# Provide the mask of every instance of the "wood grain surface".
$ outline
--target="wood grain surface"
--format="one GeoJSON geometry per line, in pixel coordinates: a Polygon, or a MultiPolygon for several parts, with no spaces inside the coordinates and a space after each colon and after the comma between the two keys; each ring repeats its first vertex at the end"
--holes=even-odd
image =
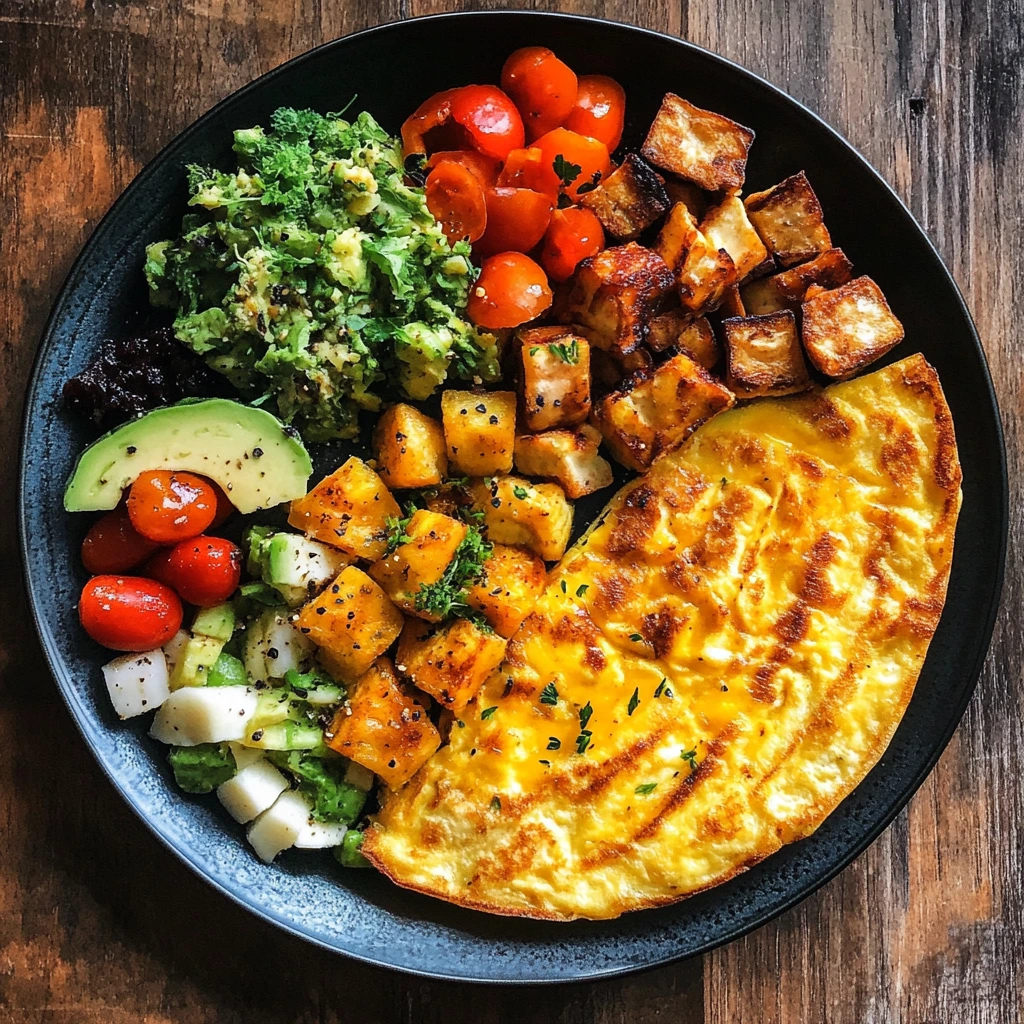
{"type": "Polygon", "coordinates": [[[348,963],[277,933],[211,891],[155,841],[102,777],[59,699],[34,636],[22,586],[13,505],[22,396],[47,311],[74,256],[113,199],[165,142],[228,92],[311,46],[377,22],[447,10],[502,7],[506,4],[415,0],[0,0],[0,491],[9,501],[0,518],[0,1022],[212,1024],[290,1022],[595,1022],[599,1024],[796,1022],[1012,1022],[1024,1017],[1024,871],[1019,831],[1024,826],[1021,591],[1023,527],[1019,486],[1024,408],[1020,387],[1022,293],[1024,13],[1016,0],[898,0],[607,0],[526,5],[611,18],[677,34],[732,58],[791,93],[840,130],[892,183],[930,234],[967,296],[988,355],[1003,411],[1011,469],[1012,532],[1006,588],[992,651],[967,716],[935,771],[896,822],[872,848],[830,885],[773,924],[707,957],[628,979],[553,989],[501,990],[425,982],[348,963]]]}

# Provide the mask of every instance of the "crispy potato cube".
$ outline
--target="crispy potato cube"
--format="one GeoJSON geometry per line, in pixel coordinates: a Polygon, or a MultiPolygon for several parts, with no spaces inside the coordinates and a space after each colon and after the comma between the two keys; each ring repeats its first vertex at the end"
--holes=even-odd
{"type": "Polygon", "coordinates": [[[601,432],[613,455],[620,463],[639,472],[646,470],[659,457],[679,448],[696,428],[716,414],[734,405],[733,394],[685,353],[679,353],[648,374],[637,373],[622,390],[608,395],[595,406],[594,415],[601,432]]]}
{"type": "Polygon", "coordinates": [[[522,477],[506,476],[488,480],[475,480],[468,487],[474,508],[484,513],[483,525],[490,541],[501,544],[526,546],[547,561],[557,561],[564,553],[572,529],[573,509],[561,487],[553,483],[534,484],[522,477]]]}
{"type": "Polygon", "coordinates": [[[738,285],[732,285],[726,291],[721,304],[718,310],[719,315],[726,318],[741,318],[746,316],[746,312],[738,285]]]}
{"type": "Polygon", "coordinates": [[[353,566],[347,566],[317,598],[303,606],[297,614],[296,627],[319,647],[327,651],[334,673],[345,682],[353,682],[366,672],[375,659],[385,652],[402,630],[403,616],[380,586],[363,571],[353,566]]]}
{"type": "Polygon", "coordinates": [[[769,314],[742,318],[726,319],[723,323],[727,354],[727,386],[742,398],[784,395],[806,390],[812,383],[803,353],[794,313],[788,309],[769,314]]]}
{"type": "Polygon", "coordinates": [[[511,638],[535,605],[546,584],[547,575],[544,559],[523,547],[494,544],[492,556],[484,563],[484,578],[468,592],[467,603],[483,614],[494,630],[503,637],[511,638]]]}
{"type": "Polygon", "coordinates": [[[740,295],[747,315],[763,315],[790,308],[790,302],[780,293],[776,279],[778,275],[774,275],[750,281],[740,286],[740,295]]]}
{"type": "Polygon", "coordinates": [[[399,489],[429,487],[439,484],[447,474],[447,456],[443,429],[439,423],[410,405],[401,402],[386,409],[380,418],[373,434],[373,447],[380,477],[389,488],[399,489]]]}
{"type": "Polygon", "coordinates": [[[718,344],[711,326],[706,317],[695,318],[691,315],[677,309],[660,315],[652,319],[649,325],[647,342],[650,348],[660,353],[674,347],[685,350],[700,365],[709,370],[715,366],[719,358],[718,344]]]}
{"type": "Polygon", "coordinates": [[[334,750],[378,775],[392,791],[407,782],[440,746],[440,735],[428,717],[426,707],[402,688],[389,659],[382,658],[360,678],[348,700],[338,711],[325,733],[326,743],[334,750]]]}
{"type": "Polygon", "coordinates": [[[570,499],[577,499],[608,486],[613,482],[612,467],[598,452],[602,435],[594,428],[586,423],[575,430],[556,430],[534,435],[522,435],[516,440],[515,455],[516,468],[522,473],[556,480],[570,499]]]}
{"type": "Polygon", "coordinates": [[[669,208],[669,200],[661,179],[644,160],[631,152],[616,169],[594,189],[579,196],[579,204],[593,211],[609,235],[623,241],[633,240],[658,219],[669,208]]]}
{"type": "Polygon", "coordinates": [[[642,155],[656,166],[680,176],[710,191],[743,185],[748,151],[754,139],[754,132],[722,115],[702,109],[672,93],[667,92],[641,150],[642,155]]]}
{"type": "Polygon", "coordinates": [[[827,289],[835,288],[850,281],[852,274],[852,264],[841,249],[833,248],[825,251],[811,261],[773,275],[774,285],[779,294],[796,308],[805,300],[809,286],[815,285],[827,289]]]}
{"type": "Polygon", "coordinates": [[[672,207],[661,228],[654,248],[674,274],[681,270],[690,249],[694,244],[699,234],[698,224],[691,211],[685,203],[679,202],[672,207]]]}
{"type": "Polygon", "coordinates": [[[901,323],[893,314],[877,284],[870,277],[862,276],[836,289],[824,292],[804,302],[802,326],[803,343],[808,356],[818,370],[834,379],[848,377],[886,353],[903,339],[904,331],[901,323]]]}
{"type": "Polygon", "coordinates": [[[725,249],[715,249],[702,233],[698,232],[698,237],[688,252],[678,278],[678,291],[681,305],[692,312],[707,312],[715,309],[721,304],[729,288],[736,282],[738,277],[735,265],[725,249]]]}
{"type": "Polygon", "coordinates": [[[482,476],[509,472],[512,468],[516,417],[516,395],[511,392],[476,393],[468,391],[447,390],[441,394],[442,417],[450,467],[454,473],[471,476],[482,476]]]}
{"type": "Polygon", "coordinates": [[[821,206],[805,174],[803,170],[767,190],[749,195],[744,202],[750,221],[769,250],[784,268],[812,258],[818,253],[830,248],[831,242],[829,233],[824,223],[821,206]]]}
{"type": "Polygon", "coordinates": [[[421,622],[410,619],[403,630],[399,643],[396,659],[398,670],[408,676],[417,687],[432,696],[442,707],[458,713],[472,700],[491,674],[498,668],[504,657],[507,639],[466,619],[459,619],[439,628],[432,628],[421,622]]]}
{"type": "Polygon", "coordinates": [[[447,515],[421,508],[414,513],[404,531],[408,540],[398,545],[394,551],[369,567],[368,573],[383,588],[395,605],[407,613],[435,622],[437,618],[426,611],[417,608],[417,596],[421,587],[436,583],[441,578],[467,533],[467,526],[462,522],[447,515]]]}
{"type": "Polygon", "coordinates": [[[678,179],[670,176],[664,180],[663,184],[671,206],[681,203],[685,205],[694,219],[698,223],[711,204],[713,197],[707,192],[691,182],[678,179]]]}
{"type": "Polygon", "coordinates": [[[586,419],[591,409],[590,343],[567,327],[543,327],[522,331],[519,336],[520,350],[520,416],[523,428],[533,432],[578,424],[586,419]]]}
{"type": "Polygon", "coordinates": [[[766,247],[750,222],[742,200],[732,195],[708,210],[700,224],[700,231],[708,240],[712,248],[727,251],[736,269],[737,279],[741,280],[763,264],[769,255],[766,247]]]}
{"type": "Polygon", "coordinates": [[[387,518],[400,516],[399,506],[378,475],[360,459],[353,456],[305,496],[292,502],[288,519],[289,524],[314,539],[340,549],[355,557],[374,561],[382,555],[387,545],[387,518]]]}

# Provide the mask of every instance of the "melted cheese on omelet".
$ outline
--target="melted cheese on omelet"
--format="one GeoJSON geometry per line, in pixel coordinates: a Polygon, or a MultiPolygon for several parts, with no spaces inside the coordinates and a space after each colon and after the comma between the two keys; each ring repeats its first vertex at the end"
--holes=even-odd
{"type": "Polygon", "coordinates": [[[951,421],[937,377],[921,356],[811,396],[760,401],[721,415],[699,430],[684,448],[623,489],[584,538],[563,559],[536,608],[509,646],[506,662],[453,727],[450,739],[403,789],[389,797],[363,846],[371,860],[400,885],[491,912],[557,919],[601,918],[672,901],[721,882],[816,828],[877,761],[904,713],[943,607],[960,496],[960,473],[951,421]]]}

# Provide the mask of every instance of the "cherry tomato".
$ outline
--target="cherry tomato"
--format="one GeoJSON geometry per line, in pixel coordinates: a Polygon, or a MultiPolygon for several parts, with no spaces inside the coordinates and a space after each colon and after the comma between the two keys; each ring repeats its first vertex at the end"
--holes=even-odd
{"type": "Polygon", "coordinates": [[[450,243],[464,238],[473,243],[483,235],[487,222],[487,211],[483,186],[475,174],[463,164],[447,161],[436,165],[426,178],[425,191],[427,207],[438,221],[450,243]]]}
{"type": "Polygon", "coordinates": [[[577,75],[547,47],[535,46],[517,49],[509,56],[502,69],[501,86],[514,102],[522,115],[528,138],[534,139],[563,124],[575,104],[577,95],[577,75]]]}
{"type": "Polygon", "coordinates": [[[611,172],[611,164],[607,147],[604,143],[562,128],[557,128],[538,139],[534,145],[542,151],[543,161],[554,168],[557,175],[556,162],[566,165],[561,174],[564,192],[576,200],[580,186],[601,180],[611,172]],[[568,170],[568,165],[581,168],[578,173],[568,170]]]}
{"type": "Polygon", "coordinates": [[[142,652],[162,646],[180,629],[183,613],[181,601],[169,587],[150,579],[107,574],[93,577],[83,589],[79,603],[79,617],[83,627],[90,637],[103,646],[119,651],[142,652]]]}
{"type": "Polygon", "coordinates": [[[217,512],[217,497],[210,482],[193,474],[160,470],[143,473],[130,487],[127,505],[132,524],[136,530],[146,538],[161,544],[172,543],[198,535],[210,526],[217,512]]]}
{"type": "Polygon", "coordinates": [[[238,589],[243,561],[241,549],[226,539],[202,535],[179,543],[172,548],[158,553],[147,563],[146,571],[162,583],[172,587],[186,602],[202,607],[210,607],[225,601],[238,589]]]}
{"type": "Polygon", "coordinates": [[[94,523],[85,536],[81,548],[82,563],[88,572],[94,575],[124,572],[140,564],[156,550],[158,545],[139,534],[132,525],[127,508],[120,504],[116,509],[106,514],[94,523]]]}
{"type": "Polygon", "coordinates": [[[449,121],[451,114],[451,100],[452,90],[445,90],[431,96],[411,115],[404,122],[401,129],[404,153],[407,156],[416,153],[426,153],[426,137],[428,133],[443,126],[449,121]]]}
{"type": "Polygon", "coordinates": [[[489,85],[469,85],[453,91],[451,98],[451,118],[468,133],[473,147],[482,153],[503,161],[511,150],[522,147],[525,141],[524,127],[519,113],[513,102],[497,87],[489,85]]]}
{"type": "Polygon", "coordinates": [[[216,512],[214,518],[211,523],[211,527],[218,527],[230,517],[236,511],[234,506],[227,494],[219,485],[210,480],[210,485],[213,489],[216,497],[216,512]]]}
{"type": "Polygon", "coordinates": [[[449,162],[463,165],[476,176],[484,188],[493,187],[497,182],[498,175],[501,164],[497,159],[485,155],[474,150],[447,150],[434,153],[425,163],[424,169],[429,172],[442,163],[449,162]]]}
{"type": "Polygon", "coordinates": [[[473,251],[483,257],[501,252],[515,251],[524,253],[530,251],[543,237],[551,218],[553,205],[549,196],[528,189],[497,187],[486,191],[487,217],[486,229],[473,251]]]}
{"type": "Polygon", "coordinates": [[[545,160],[544,155],[538,147],[518,148],[510,152],[498,177],[497,185],[503,187],[526,188],[546,194],[556,201],[560,188],[560,180],[551,163],[545,160]]]}
{"type": "Polygon", "coordinates": [[[603,142],[610,153],[619,145],[623,131],[625,111],[625,93],[621,85],[612,78],[601,75],[584,75],[579,78],[576,103],[562,124],[567,129],[603,142]]]}
{"type": "Polygon", "coordinates": [[[480,276],[471,292],[467,308],[470,317],[477,324],[489,329],[512,328],[535,318],[551,306],[552,293],[543,270],[535,261],[520,253],[507,252],[484,259],[480,276]]]}
{"type": "Polygon", "coordinates": [[[541,262],[550,279],[557,282],[565,281],[571,276],[579,262],[600,252],[604,247],[604,233],[600,221],[592,211],[578,207],[571,207],[555,211],[545,234],[541,258],[541,262]]]}

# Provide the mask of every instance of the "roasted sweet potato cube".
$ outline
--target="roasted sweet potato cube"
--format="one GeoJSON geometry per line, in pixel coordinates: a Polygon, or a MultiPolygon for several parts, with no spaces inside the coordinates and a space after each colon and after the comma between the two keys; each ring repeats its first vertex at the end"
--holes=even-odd
{"type": "Polygon", "coordinates": [[[430,487],[439,484],[447,474],[447,456],[443,429],[440,424],[411,405],[400,403],[390,407],[383,412],[373,433],[373,447],[380,477],[388,487],[397,489],[430,487]]]}
{"type": "Polygon", "coordinates": [[[305,496],[292,502],[288,519],[289,524],[317,540],[340,549],[355,557],[371,560],[379,558],[387,544],[387,519],[401,515],[399,506],[377,473],[358,458],[353,456],[305,496]]]}
{"type": "Polygon", "coordinates": [[[408,676],[417,687],[432,696],[441,706],[457,713],[464,709],[503,660],[507,641],[502,635],[462,618],[436,629],[410,618],[403,630],[399,643],[396,659],[398,670],[408,676]]]}
{"type": "Polygon", "coordinates": [[[748,151],[754,139],[754,132],[722,115],[702,109],[672,93],[667,92],[641,150],[642,155],[656,166],[680,176],[710,191],[743,185],[748,151]]]}
{"type": "Polygon", "coordinates": [[[299,610],[295,625],[313,642],[327,651],[333,668],[344,682],[353,682],[366,672],[375,659],[385,652],[402,630],[403,616],[376,582],[356,566],[347,566],[320,595],[299,610]]]}
{"type": "Polygon", "coordinates": [[[841,249],[833,248],[823,252],[813,260],[773,275],[774,286],[779,294],[796,308],[805,300],[809,286],[816,285],[826,289],[835,288],[850,281],[852,274],[852,264],[841,249]]]}
{"type": "Polygon", "coordinates": [[[784,268],[808,260],[831,246],[830,235],[824,223],[821,206],[805,174],[803,170],[767,190],[749,195],[744,202],[750,221],[769,250],[784,268]]]}
{"type": "Polygon", "coordinates": [[[655,245],[655,249],[673,273],[677,274],[682,268],[688,253],[700,234],[697,221],[686,203],[676,203],[670,210],[661,228],[655,245]]]}
{"type": "Polygon", "coordinates": [[[608,486],[613,482],[612,467],[598,452],[601,438],[600,432],[586,424],[574,430],[555,430],[533,435],[522,435],[516,440],[515,456],[516,468],[524,474],[556,480],[570,499],[577,499],[608,486]]]}
{"type": "Polygon", "coordinates": [[[679,353],[648,374],[636,374],[623,389],[607,396],[595,405],[594,415],[601,432],[613,455],[620,463],[639,472],[646,470],[657,458],[679,448],[695,429],[714,415],[735,404],[733,394],[685,353],[679,353]]]}
{"type": "Polygon", "coordinates": [[[520,421],[525,430],[538,431],[581,423],[588,417],[591,405],[590,345],[587,339],[575,333],[568,327],[531,328],[520,333],[520,421]]]}
{"type": "Polygon", "coordinates": [[[727,385],[741,398],[785,395],[805,390],[811,386],[812,382],[804,357],[794,313],[788,309],[765,315],[726,319],[723,323],[727,356],[727,385]]]}
{"type": "Polygon", "coordinates": [[[677,309],[661,314],[650,321],[647,341],[650,348],[660,353],[674,347],[684,350],[700,365],[709,370],[715,366],[719,358],[718,344],[711,326],[706,317],[695,317],[677,309]]]}
{"type": "Polygon", "coordinates": [[[511,392],[474,393],[469,391],[445,390],[441,397],[442,418],[450,468],[457,475],[482,476],[508,472],[512,469],[516,418],[516,395],[511,392]]]}
{"type": "Polygon", "coordinates": [[[632,153],[627,155],[618,168],[592,190],[579,196],[579,204],[593,211],[608,234],[614,238],[626,241],[634,239],[659,218],[669,208],[669,200],[661,179],[643,159],[632,153]]]}
{"type": "Polygon", "coordinates": [[[872,279],[862,276],[835,289],[824,292],[803,303],[802,334],[804,347],[812,363],[819,371],[833,378],[847,377],[879,358],[900,342],[905,337],[902,325],[892,312],[882,292],[872,279]]]}
{"type": "Polygon", "coordinates": [[[492,556],[484,563],[484,578],[468,591],[467,602],[471,607],[482,613],[495,631],[507,639],[514,634],[535,605],[546,584],[547,575],[544,559],[525,548],[494,543],[492,556]]]}
{"type": "Polygon", "coordinates": [[[402,687],[389,660],[382,658],[360,678],[345,704],[339,709],[325,733],[326,743],[334,750],[378,775],[392,791],[407,782],[440,746],[440,735],[428,716],[426,707],[402,687]]]}
{"type": "Polygon", "coordinates": [[[526,546],[547,561],[557,561],[564,553],[572,528],[573,508],[559,485],[552,483],[535,484],[522,477],[507,476],[473,481],[468,488],[475,509],[484,513],[483,523],[489,540],[495,543],[526,546]]]}
{"type": "Polygon", "coordinates": [[[738,281],[743,279],[764,263],[769,254],[764,244],[749,220],[742,200],[732,195],[707,211],[700,223],[700,231],[708,240],[712,248],[726,251],[734,264],[738,281]]]}

